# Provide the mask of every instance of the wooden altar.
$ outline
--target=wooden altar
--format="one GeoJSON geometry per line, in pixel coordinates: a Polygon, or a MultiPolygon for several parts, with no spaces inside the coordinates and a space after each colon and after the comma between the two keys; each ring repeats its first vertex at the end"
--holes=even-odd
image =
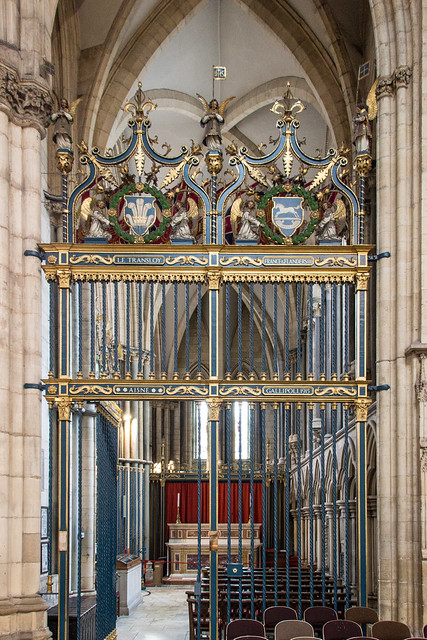
{"type": "MultiPolygon", "coordinates": [[[[169,523],[170,538],[167,543],[170,574],[185,574],[197,572],[198,554],[198,523],[169,523]]],[[[218,525],[219,536],[218,543],[218,559],[219,565],[227,564],[228,546],[228,525],[224,523],[218,525]]],[[[242,561],[245,566],[249,566],[251,550],[251,523],[244,523],[242,527],[242,561]]],[[[201,523],[201,542],[202,564],[209,564],[209,523],[201,523]]],[[[239,523],[231,523],[231,562],[235,563],[239,561],[238,555],[239,551],[239,523]]],[[[254,562],[257,567],[259,548],[261,544],[260,538],[261,523],[254,523],[254,562]]]]}

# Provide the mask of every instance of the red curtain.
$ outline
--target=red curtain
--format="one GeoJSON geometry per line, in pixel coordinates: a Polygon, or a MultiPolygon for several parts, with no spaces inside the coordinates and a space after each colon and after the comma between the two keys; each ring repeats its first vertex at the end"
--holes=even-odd
{"type": "MultiPolygon", "coordinates": [[[[182,523],[197,523],[197,482],[167,482],[165,494],[166,498],[166,523],[175,523],[177,515],[177,508],[178,492],[180,496],[180,515],[182,523]]],[[[218,488],[218,523],[228,523],[228,499],[227,482],[220,482],[218,488]]],[[[262,523],[262,482],[254,482],[254,522],[262,523]]],[[[250,514],[250,482],[246,481],[242,483],[242,523],[248,523],[250,514]]],[[[201,520],[204,524],[209,521],[209,484],[205,480],[201,485],[201,520]]],[[[231,482],[231,523],[238,523],[238,482],[231,482]]]]}

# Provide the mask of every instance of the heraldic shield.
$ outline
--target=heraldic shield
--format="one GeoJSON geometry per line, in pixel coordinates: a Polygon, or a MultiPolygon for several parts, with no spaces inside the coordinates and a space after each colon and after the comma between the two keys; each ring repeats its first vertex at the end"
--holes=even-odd
{"type": "Polygon", "coordinates": [[[145,194],[139,194],[137,195],[125,195],[124,220],[129,226],[132,234],[138,239],[138,237],[142,238],[149,230],[156,220],[155,197],[145,194]]]}
{"type": "Polygon", "coordinates": [[[273,197],[272,221],[284,236],[290,237],[302,223],[304,213],[302,203],[304,198],[296,197],[273,197]]]}

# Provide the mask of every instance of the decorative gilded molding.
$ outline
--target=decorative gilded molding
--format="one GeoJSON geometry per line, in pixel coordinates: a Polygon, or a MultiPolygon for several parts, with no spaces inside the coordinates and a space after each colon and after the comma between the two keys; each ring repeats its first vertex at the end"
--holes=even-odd
{"type": "Polygon", "coordinates": [[[208,275],[209,289],[212,290],[218,290],[221,277],[221,273],[219,271],[215,271],[211,270],[213,271],[208,271],[207,277],[208,275]]]}
{"type": "Polygon", "coordinates": [[[230,257],[220,257],[220,266],[231,266],[229,265],[237,266],[252,266],[259,267],[263,266],[263,262],[261,258],[257,257],[258,258],[253,258],[246,256],[234,256],[230,257]]]}
{"type": "Polygon", "coordinates": [[[260,283],[264,282],[267,283],[297,282],[306,283],[331,283],[354,282],[354,273],[327,273],[305,272],[297,273],[293,272],[255,273],[242,272],[233,273],[223,272],[222,277],[222,282],[240,282],[251,283],[249,282],[260,283]]]}
{"type": "Polygon", "coordinates": [[[354,402],[356,409],[356,422],[366,422],[367,420],[369,406],[371,405],[371,399],[359,399],[354,402]]]}
{"type": "Polygon", "coordinates": [[[56,153],[57,167],[58,171],[64,175],[65,175],[71,172],[74,157],[71,151],[58,150],[56,153]]]}
{"type": "Polygon", "coordinates": [[[209,420],[218,421],[219,419],[219,414],[222,402],[222,400],[216,398],[212,398],[208,400],[207,399],[207,403],[209,408],[209,420]]]}
{"type": "Polygon", "coordinates": [[[70,419],[71,412],[72,402],[70,399],[66,398],[60,398],[62,399],[58,399],[57,403],[58,411],[58,416],[60,421],[62,420],[69,421],[70,419]]]}
{"type": "Polygon", "coordinates": [[[241,386],[236,386],[234,387],[228,387],[225,389],[220,389],[220,394],[223,396],[237,396],[241,395],[250,396],[261,396],[262,392],[261,388],[257,387],[257,388],[241,386]]]}
{"type": "Polygon", "coordinates": [[[104,640],[116,640],[117,638],[117,633],[116,629],[112,629],[114,630],[112,631],[108,634],[104,640]]]}
{"type": "Polygon", "coordinates": [[[336,266],[343,267],[341,266],[353,267],[357,267],[357,258],[348,258],[337,256],[330,256],[325,258],[316,258],[314,262],[315,266],[319,267],[328,266],[336,266]]]}
{"type": "Polygon", "coordinates": [[[175,395],[183,393],[186,394],[205,396],[209,395],[209,391],[207,386],[205,387],[200,387],[188,385],[184,385],[176,387],[170,387],[166,388],[166,395],[175,395]]]}
{"type": "Polygon", "coordinates": [[[3,63],[0,63],[0,110],[6,112],[11,120],[20,127],[33,127],[37,129],[43,138],[46,134],[46,123],[52,111],[53,100],[49,91],[43,86],[32,80],[22,81],[17,71],[9,67],[3,63]]]}
{"type": "Polygon", "coordinates": [[[364,273],[360,273],[356,274],[356,291],[366,291],[368,288],[369,277],[369,273],[363,272],[364,273]]]}
{"type": "Polygon", "coordinates": [[[70,288],[71,278],[71,272],[67,270],[59,270],[57,273],[58,277],[59,287],[62,288],[70,288]]]}
{"type": "Polygon", "coordinates": [[[315,395],[320,397],[329,396],[346,396],[353,397],[357,395],[357,389],[350,389],[346,387],[326,387],[319,389],[315,389],[315,395]]]}
{"type": "Polygon", "coordinates": [[[177,257],[168,256],[166,259],[166,264],[171,266],[176,265],[182,266],[185,265],[190,265],[190,266],[194,265],[207,266],[208,264],[208,258],[205,256],[200,257],[194,256],[175,256],[177,257]]]}
{"type": "Polygon", "coordinates": [[[112,256],[105,256],[94,254],[88,254],[84,255],[77,256],[72,254],[69,259],[70,264],[103,264],[108,265],[113,264],[114,261],[112,256]]]}
{"type": "Polygon", "coordinates": [[[69,387],[69,392],[74,395],[78,394],[81,395],[91,394],[89,395],[97,394],[108,395],[113,393],[113,389],[109,387],[105,386],[94,385],[90,385],[76,386],[74,385],[69,387]]]}

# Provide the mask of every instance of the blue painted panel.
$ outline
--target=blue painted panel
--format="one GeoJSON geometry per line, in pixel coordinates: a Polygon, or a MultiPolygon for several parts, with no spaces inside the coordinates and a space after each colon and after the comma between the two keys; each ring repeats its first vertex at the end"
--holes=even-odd
{"type": "Polygon", "coordinates": [[[249,155],[245,147],[240,150],[242,154],[248,162],[252,165],[258,165],[262,166],[274,161],[278,158],[284,147],[286,139],[284,125],[283,121],[279,120],[277,126],[280,130],[281,134],[277,145],[273,151],[269,154],[264,156],[258,157],[254,157],[249,155]]]}

